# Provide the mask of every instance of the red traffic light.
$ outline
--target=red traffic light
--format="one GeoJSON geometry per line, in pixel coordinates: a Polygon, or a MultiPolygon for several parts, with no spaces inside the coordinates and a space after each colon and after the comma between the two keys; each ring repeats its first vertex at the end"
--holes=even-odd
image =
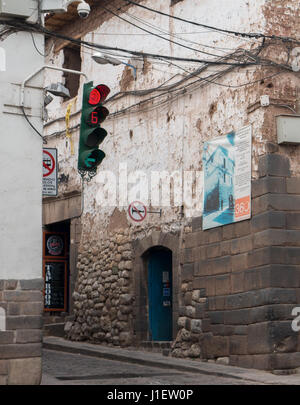
{"type": "Polygon", "coordinates": [[[105,85],[101,84],[92,89],[89,95],[89,98],[88,103],[91,105],[96,105],[100,103],[101,102],[105,101],[106,98],[110,91],[109,87],[105,85]]]}

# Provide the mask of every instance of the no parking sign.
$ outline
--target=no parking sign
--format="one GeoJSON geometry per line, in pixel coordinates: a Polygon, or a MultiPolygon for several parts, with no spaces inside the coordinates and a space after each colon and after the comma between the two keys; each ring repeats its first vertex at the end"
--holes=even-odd
{"type": "Polygon", "coordinates": [[[57,148],[44,148],[43,151],[43,193],[42,191],[43,196],[57,196],[57,148]]]}

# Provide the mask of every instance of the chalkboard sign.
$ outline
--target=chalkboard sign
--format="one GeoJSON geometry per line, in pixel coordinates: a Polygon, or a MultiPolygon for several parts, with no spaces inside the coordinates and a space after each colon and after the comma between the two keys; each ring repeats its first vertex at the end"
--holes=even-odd
{"type": "Polygon", "coordinates": [[[52,261],[44,261],[44,279],[45,283],[44,294],[44,307],[45,311],[66,311],[67,273],[67,261],[52,261]]]}

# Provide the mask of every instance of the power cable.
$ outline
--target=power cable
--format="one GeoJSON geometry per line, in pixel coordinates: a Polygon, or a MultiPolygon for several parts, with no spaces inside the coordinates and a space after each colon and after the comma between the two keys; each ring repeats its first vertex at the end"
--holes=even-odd
{"type": "Polygon", "coordinates": [[[207,55],[216,57],[220,57],[223,55],[218,55],[203,51],[198,50],[195,48],[190,47],[179,43],[170,39],[165,38],[162,36],[158,34],[154,33],[135,24],[125,19],[106,7],[102,6],[105,11],[112,14],[123,21],[127,22],[127,23],[152,35],[169,42],[179,46],[183,47],[187,49],[207,55]]]}
{"type": "Polygon", "coordinates": [[[44,138],[43,136],[35,127],[30,121],[26,113],[25,112],[24,106],[21,106],[21,108],[23,115],[28,123],[37,134],[43,139],[43,143],[46,144],[47,144],[47,142],[44,138]]]}
{"type": "Polygon", "coordinates": [[[157,59],[157,58],[162,59],[192,62],[206,64],[217,65],[240,66],[247,66],[256,65],[259,63],[247,62],[240,62],[242,63],[215,61],[198,59],[188,58],[183,58],[166,55],[161,55],[149,53],[134,51],[126,49],[115,47],[111,47],[98,44],[92,43],[88,41],[78,40],[68,36],[54,32],[48,30],[40,25],[36,24],[21,23],[14,21],[5,21],[5,24],[27,31],[33,31],[44,32],[47,36],[54,37],[68,41],[76,44],[80,44],[92,47],[94,49],[99,49],[112,50],[122,52],[129,53],[136,56],[152,58],[157,59]]]}
{"type": "Polygon", "coordinates": [[[125,2],[148,10],[158,14],[162,15],[184,22],[194,25],[209,29],[216,31],[232,34],[236,35],[237,36],[253,38],[261,38],[278,39],[280,40],[293,42],[300,43],[300,41],[294,39],[289,37],[284,37],[272,35],[273,36],[263,34],[261,33],[244,33],[236,31],[223,29],[216,27],[203,24],[171,15],[154,9],[135,2],[131,0],[122,0],[125,2]]]}

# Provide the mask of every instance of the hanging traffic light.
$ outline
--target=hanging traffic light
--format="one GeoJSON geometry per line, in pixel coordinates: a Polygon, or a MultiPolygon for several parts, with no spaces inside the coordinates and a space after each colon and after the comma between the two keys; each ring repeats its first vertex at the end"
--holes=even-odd
{"type": "Polygon", "coordinates": [[[102,84],[95,87],[93,86],[93,82],[84,83],[83,93],[82,108],[79,143],[78,162],[78,170],[80,171],[95,172],[97,166],[101,163],[105,156],[104,152],[98,148],[99,144],[104,140],[107,135],[107,131],[99,126],[105,120],[109,113],[109,111],[102,105],[110,91],[110,90],[107,86],[102,84]]]}

